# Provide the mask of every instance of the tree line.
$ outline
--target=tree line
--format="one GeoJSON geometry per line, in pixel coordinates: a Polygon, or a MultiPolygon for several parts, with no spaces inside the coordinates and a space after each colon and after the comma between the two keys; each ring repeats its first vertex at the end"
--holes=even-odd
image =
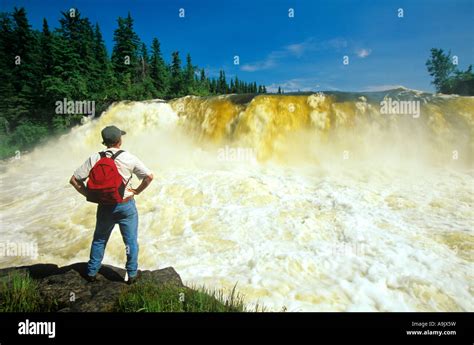
{"type": "Polygon", "coordinates": [[[451,56],[451,52],[446,53],[441,49],[432,48],[431,51],[431,57],[425,62],[429,73],[434,78],[432,83],[435,87],[437,92],[447,94],[455,94],[469,96],[474,95],[474,74],[472,70],[472,64],[464,71],[457,69],[457,57],[451,56]]]}
{"type": "Polygon", "coordinates": [[[233,93],[266,93],[265,86],[235,78],[228,79],[222,69],[218,78],[210,78],[203,69],[193,64],[190,54],[186,56],[184,66],[178,51],[173,52],[169,64],[163,57],[159,40],[154,38],[150,47],[141,41],[134,29],[134,21],[130,14],[123,18],[119,16],[113,38],[114,45],[110,57],[107,51],[98,22],[94,25],[76,9],[62,12],[58,27],[53,30],[44,18],[41,32],[31,28],[24,8],[16,8],[11,12],[0,12],[0,98],[0,159],[12,155],[15,151],[29,148],[48,135],[60,132],[80,122],[83,114],[55,114],[55,102],[64,100],[94,100],[96,112],[100,114],[111,103],[118,100],[141,100],[155,98],[167,99],[189,95],[203,96],[233,93]]]}

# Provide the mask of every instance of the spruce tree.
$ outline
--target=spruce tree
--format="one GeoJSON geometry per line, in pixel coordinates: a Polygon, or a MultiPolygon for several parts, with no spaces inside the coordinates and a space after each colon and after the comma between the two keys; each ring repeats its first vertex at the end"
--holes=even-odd
{"type": "Polygon", "coordinates": [[[14,59],[13,70],[14,77],[12,82],[16,95],[13,103],[19,119],[36,118],[38,114],[36,109],[34,108],[34,104],[37,98],[37,93],[40,83],[40,78],[39,50],[37,36],[33,32],[27,18],[25,8],[15,8],[13,14],[13,26],[11,47],[14,59]]]}
{"type": "Polygon", "coordinates": [[[160,48],[160,44],[157,38],[153,38],[151,49],[150,70],[150,76],[154,86],[157,93],[156,96],[164,99],[167,95],[169,90],[169,76],[167,67],[163,59],[160,48]]]}
{"type": "Polygon", "coordinates": [[[16,124],[18,117],[14,105],[17,92],[13,83],[14,80],[13,75],[15,55],[13,54],[14,34],[13,36],[12,20],[10,14],[6,13],[0,13],[0,96],[1,100],[0,105],[0,138],[4,141],[16,124]]]}
{"type": "Polygon", "coordinates": [[[139,56],[137,70],[138,76],[138,80],[134,83],[133,88],[133,99],[138,100],[154,98],[157,92],[153,84],[153,82],[149,74],[149,68],[150,60],[148,54],[148,50],[144,42],[143,44],[142,42],[139,56]]]}
{"type": "Polygon", "coordinates": [[[139,40],[138,36],[133,29],[133,20],[129,12],[127,18],[123,18],[119,17],[117,21],[118,27],[114,33],[114,45],[112,55],[112,63],[116,78],[122,88],[125,89],[125,94],[131,88],[131,84],[136,80],[136,67],[138,64],[138,50],[139,40]]]}
{"type": "Polygon", "coordinates": [[[142,81],[146,79],[146,78],[149,74],[149,62],[148,51],[145,43],[142,43],[141,46],[139,58],[139,80],[142,81]]]}
{"type": "Polygon", "coordinates": [[[45,17],[43,20],[42,32],[40,40],[41,60],[42,69],[41,73],[45,75],[51,75],[53,68],[53,62],[51,58],[52,54],[52,46],[53,44],[52,39],[52,35],[49,29],[49,25],[45,17]]]}
{"type": "MultiPolygon", "coordinates": [[[[102,101],[110,100],[114,100],[118,98],[118,93],[115,79],[113,75],[112,67],[98,23],[96,23],[94,30],[94,39],[93,50],[94,54],[93,77],[92,85],[94,85],[93,91],[97,96],[98,99],[102,101]]],[[[105,106],[102,103],[101,106],[105,106]]]]}
{"type": "Polygon", "coordinates": [[[228,93],[228,86],[226,81],[225,72],[222,70],[220,70],[219,73],[219,79],[217,85],[217,90],[216,90],[218,94],[224,94],[228,93]]]}
{"type": "Polygon", "coordinates": [[[93,47],[94,43],[92,27],[88,19],[82,17],[78,9],[74,11],[61,12],[63,16],[60,20],[60,27],[58,30],[59,37],[55,42],[54,53],[57,57],[54,69],[54,76],[60,80],[53,80],[52,83],[58,83],[58,85],[52,85],[49,83],[50,89],[57,98],[55,100],[60,100],[64,97],[73,100],[79,100],[88,99],[90,83],[94,83],[92,79],[94,63],[94,56],[93,47]]]}
{"type": "Polygon", "coordinates": [[[39,35],[40,47],[39,58],[40,66],[38,91],[37,89],[38,98],[36,102],[36,106],[41,115],[42,119],[49,123],[52,117],[52,106],[51,101],[48,97],[44,81],[53,75],[54,66],[53,55],[53,35],[50,30],[47,20],[43,19],[42,31],[39,35]]]}
{"type": "Polygon", "coordinates": [[[171,97],[179,97],[184,95],[184,82],[183,73],[181,69],[181,60],[179,56],[179,51],[172,52],[172,62],[170,68],[170,74],[171,79],[170,84],[170,91],[171,97]]]}
{"type": "Polygon", "coordinates": [[[192,62],[190,54],[187,54],[186,59],[186,66],[184,72],[184,85],[185,93],[188,94],[193,94],[195,90],[194,75],[195,68],[192,64],[192,62]]]}
{"type": "Polygon", "coordinates": [[[217,83],[215,78],[212,78],[210,82],[210,93],[212,94],[216,94],[217,92],[217,83]]]}
{"type": "Polygon", "coordinates": [[[240,82],[237,76],[236,75],[234,85],[235,89],[235,93],[241,93],[241,89],[240,82]]]}
{"type": "Polygon", "coordinates": [[[200,71],[200,76],[198,80],[199,90],[199,95],[204,96],[209,95],[210,93],[210,85],[209,80],[206,76],[205,71],[206,70],[202,69],[200,71]]]}

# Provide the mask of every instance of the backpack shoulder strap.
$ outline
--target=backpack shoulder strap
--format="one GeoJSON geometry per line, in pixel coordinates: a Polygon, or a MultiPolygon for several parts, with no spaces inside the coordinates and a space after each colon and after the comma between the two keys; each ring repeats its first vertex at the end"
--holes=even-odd
{"type": "Polygon", "coordinates": [[[113,154],[111,158],[114,160],[122,153],[124,152],[124,150],[120,150],[118,151],[114,154],[113,154]]]}
{"type": "Polygon", "coordinates": [[[115,159],[117,155],[118,157],[119,152],[121,153],[119,150],[115,155],[112,151],[108,150],[103,151],[99,152],[101,158],[106,158],[107,156],[106,154],[107,152],[110,153],[112,159],[115,159]]]}

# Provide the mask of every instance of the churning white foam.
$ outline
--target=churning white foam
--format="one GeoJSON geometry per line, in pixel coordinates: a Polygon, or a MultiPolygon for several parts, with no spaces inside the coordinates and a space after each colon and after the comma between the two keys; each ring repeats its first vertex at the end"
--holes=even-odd
{"type": "MultiPolygon", "coordinates": [[[[123,148],[139,156],[155,173],[154,183],[136,199],[140,217],[139,234],[140,252],[139,261],[142,269],[155,269],[173,265],[186,283],[219,289],[237,287],[249,303],[261,303],[269,310],[310,311],[458,311],[473,311],[472,260],[473,238],[473,173],[448,170],[407,171],[365,165],[292,167],[277,164],[219,160],[215,150],[197,146],[179,126],[180,120],[168,104],[159,102],[137,102],[115,104],[100,119],[91,121],[15,160],[4,162],[2,167],[1,236],[3,242],[36,242],[39,249],[38,258],[0,257],[0,266],[38,262],[52,262],[60,265],[87,260],[95,222],[95,205],[87,202],[67,183],[73,171],[93,152],[101,149],[100,129],[112,123],[127,131],[123,148]]],[[[125,249],[118,231],[114,231],[108,245],[104,262],[123,267],[125,260],[125,249]]]]}

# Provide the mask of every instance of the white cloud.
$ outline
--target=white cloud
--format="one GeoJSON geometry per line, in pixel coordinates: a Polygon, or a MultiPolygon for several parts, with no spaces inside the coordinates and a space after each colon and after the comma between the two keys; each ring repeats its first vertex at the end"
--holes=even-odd
{"type": "Polygon", "coordinates": [[[304,41],[297,43],[288,45],[284,47],[287,52],[297,57],[302,57],[305,53],[310,52],[326,50],[339,50],[348,46],[348,42],[344,39],[340,38],[335,38],[330,40],[320,41],[316,40],[313,36],[304,41]]]}
{"type": "Polygon", "coordinates": [[[305,49],[299,44],[294,44],[284,48],[283,50],[279,50],[273,51],[263,60],[250,63],[242,65],[241,70],[251,72],[268,69],[272,68],[278,65],[278,61],[292,54],[296,55],[298,51],[300,53],[305,49]]]}
{"type": "Polygon", "coordinates": [[[304,52],[306,49],[306,47],[304,43],[295,43],[297,44],[293,44],[286,46],[286,49],[291,53],[298,57],[302,56],[304,52]]]}
{"type": "Polygon", "coordinates": [[[253,72],[272,68],[277,66],[280,60],[290,57],[295,57],[299,58],[309,52],[333,49],[338,50],[347,47],[348,44],[346,40],[340,38],[336,38],[325,41],[318,41],[312,37],[310,37],[304,41],[287,45],[279,50],[272,51],[264,60],[248,63],[241,66],[241,71],[253,72]]]}
{"type": "Polygon", "coordinates": [[[242,71],[252,72],[262,70],[269,69],[275,66],[276,66],[276,62],[274,58],[270,54],[265,60],[247,64],[242,65],[241,68],[242,71]]]}
{"type": "Polygon", "coordinates": [[[360,58],[364,58],[370,55],[372,51],[373,50],[366,48],[368,49],[363,48],[362,49],[358,49],[356,52],[357,56],[360,58]]]}
{"type": "Polygon", "coordinates": [[[314,38],[311,37],[305,40],[305,41],[288,45],[284,47],[284,54],[287,55],[293,55],[297,57],[299,57],[303,56],[305,52],[316,50],[318,45],[314,38]]]}
{"type": "Polygon", "coordinates": [[[347,40],[340,38],[336,38],[328,41],[327,44],[331,47],[337,50],[339,50],[348,46],[348,44],[347,40]]]}

